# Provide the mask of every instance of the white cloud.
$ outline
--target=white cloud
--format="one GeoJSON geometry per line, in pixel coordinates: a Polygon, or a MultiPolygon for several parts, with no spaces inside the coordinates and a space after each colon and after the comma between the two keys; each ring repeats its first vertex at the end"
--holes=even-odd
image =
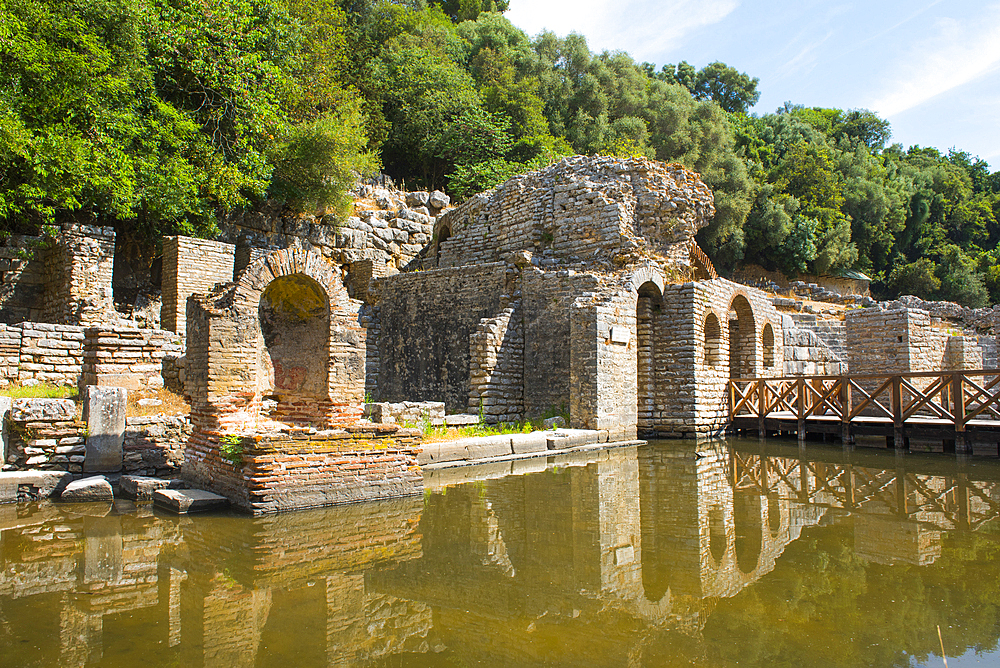
{"type": "Polygon", "coordinates": [[[948,18],[937,19],[935,35],[912,45],[897,63],[883,92],[867,105],[887,118],[916,107],[941,94],[970,82],[1000,65],[1000,7],[992,6],[974,20],[960,21],[948,18]]]}
{"type": "Polygon", "coordinates": [[[615,3],[604,0],[544,0],[512,0],[507,16],[512,22],[530,34],[536,34],[545,28],[563,36],[574,31],[585,35],[592,50],[625,50],[638,60],[651,59],[679,45],[685,37],[695,30],[721,21],[739,6],[741,0],[621,0],[615,3]]]}

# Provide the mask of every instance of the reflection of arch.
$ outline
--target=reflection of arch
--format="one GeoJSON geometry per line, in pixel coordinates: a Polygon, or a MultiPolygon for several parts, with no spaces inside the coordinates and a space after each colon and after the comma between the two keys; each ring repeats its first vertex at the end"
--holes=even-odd
{"type": "Polygon", "coordinates": [[[763,544],[761,496],[753,489],[744,490],[736,489],[734,493],[733,501],[734,507],[735,549],[738,569],[746,574],[752,573],[757,567],[760,557],[763,544]]]}
{"type": "Polygon", "coordinates": [[[709,546],[712,557],[717,564],[721,563],[727,549],[727,539],[723,508],[719,505],[713,505],[709,510],[708,514],[709,526],[709,546]]]}
{"type": "Polygon", "coordinates": [[[318,402],[329,398],[330,306],[328,294],[316,280],[303,274],[296,273],[278,277],[269,283],[262,293],[259,302],[258,315],[264,342],[264,354],[261,359],[268,371],[260,389],[263,395],[271,395],[277,403],[276,413],[287,419],[305,418],[308,422],[309,415],[302,415],[303,403],[316,407],[318,402]]]}
{"type": "Polygon", "coordinates": [[[775,366],[775,348],[774,333],[771,323],[765,323],[762,334],[762,344],[763,350],[762,358],[764,368],[771,368],[775,366]]]}
{"type": "Polygon", "coordinates": [[[780,499],[777,492],[770,492],[767,496],[768,527],[771,533],[772,538],[778,537],[781,527],[781,522],[780,499]]]}
{"type": "Polygon", "coordinates": [[[749,301],[745,295],[737,294],[733,299],[729,308],[729,330],[730,378],[752,377],[756,375],[756,326],[753,311],[749,301]]]}
{"type": "Polygon", "coordinates": [[[722,331],[720,321],[717,315],[713,312],[709,312],[705,318],[704,329],[704,364],[708,367],[714,367],[720,364],[722,360],[722,331]]]}
{"type": "Polygon", "coordinates": [[[651,279],[639,285],[636,308],[637,378],[637,429],[640,434],[652,431],[657,416],[655,411],[656,393],[656,323],[662,312],[662,289],[651,279]]]}

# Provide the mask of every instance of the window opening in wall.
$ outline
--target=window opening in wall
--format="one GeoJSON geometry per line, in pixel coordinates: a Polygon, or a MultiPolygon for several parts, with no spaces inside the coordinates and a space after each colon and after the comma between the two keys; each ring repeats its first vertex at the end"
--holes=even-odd
{"type": "Polygon", "coordinates": [[[717,316],[713,313],[709,313],[706,317],[704,327],[704,364],[708,367],[715,367],[720,364],[722,355],[722,332],[721,325],[717,316]]]}
{"type": "Polygon", "coordinates": [[[762,338],[763,350],[763,363],[766,368],[773,368],[775,365],[775,346],[773,329],[770,323],[764,325],[762,338]]]}

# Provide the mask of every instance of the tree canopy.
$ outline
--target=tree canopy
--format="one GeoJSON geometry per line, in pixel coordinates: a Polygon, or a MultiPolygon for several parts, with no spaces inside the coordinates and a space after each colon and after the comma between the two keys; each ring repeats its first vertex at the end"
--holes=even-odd
{"type": "Polygon", "coordinates": [[[698,240],[724,274],[750,262],[793,275],[854,269],[873,275],[875,290],[886,297],[908,292],[977,306],[1000,299],[1000,174],[968,152],[891,144],[891,125],[871,110],[809,107],[787,103],[773,114],[749,115],[760,96],[758,79],[720,61],[705,65],[636,63],[625,51],[594,53],[580,34],[528,36],[505,19],[506,0],[0,0],[0,225],[4,231],[29,231],[44,223],[71,220],[112,224],[141,240],[172,233],[212,236],[220,212],[275,197],[294,207],[344,209],[346,192],[356,173],[380,168],[410,186],[447,189],[458,200],[573,153],[649,157],[681,163],[699,173],[715,194],[717,213],[698,240]]]}

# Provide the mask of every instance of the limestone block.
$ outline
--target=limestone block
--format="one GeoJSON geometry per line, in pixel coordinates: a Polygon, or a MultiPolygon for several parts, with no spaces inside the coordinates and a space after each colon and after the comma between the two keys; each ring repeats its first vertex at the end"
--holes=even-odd
{"type": "Polygon", "coordinates": [[[429,203],[430,193],[426,191],[416,191],[412,192],[406,193],[406,205],[412,207],[424,206],[429,203]]]}
{"type": "Polygon", "coordinates": [[[153,500],[155,505],[177,514],[182,514],[205,511],[215,509],[224,508],[229,505],[229,501],[226,497],[203,490],[191,489],[187,490],[173,489],[161,489],[153,491],[153,500]]]}
{"type": "Polygon", "coordinates": [[[141,500],[152,500],[154,491],[164,489],[187,489],[187,483],[178,479],[164,479],[152,477],[127,475],[122,477],[120,485],[122,494],[130,499],[141,500]]]}
{"type": "Polygon", "coordinates": [[[430,195],[427,203],[434,208],[440,209],[450,205],[450,197],[441,191],[435,190],[430,195]]]}
{"type": "Polygon", "coordinates": [[[33,399],[18,399],[13,401],[10,416],[13,421],[17,422],[40,421],[70,421],[75,418],[76,410],[75,403],[69,399],[47,399],[35,398],[33,399]]]}
{"type": "Polygon", "coordinates": [[[105,502],[113,500],[113,490],[109,481],[103,476],[94,476],[70,482],[60,494],[61,501],[74,502],[105,502]]]}
{"type": "Polygon", "coordinates": [[[126,424],[126,408],[127,390],[120,387],[107,387],[87,386],[85,390],[83,416],[88,425],[88,433],[86,441],[86,457],[84,465],[84,471],[118,471],[122,469],[123,447],[126,424]]]}

